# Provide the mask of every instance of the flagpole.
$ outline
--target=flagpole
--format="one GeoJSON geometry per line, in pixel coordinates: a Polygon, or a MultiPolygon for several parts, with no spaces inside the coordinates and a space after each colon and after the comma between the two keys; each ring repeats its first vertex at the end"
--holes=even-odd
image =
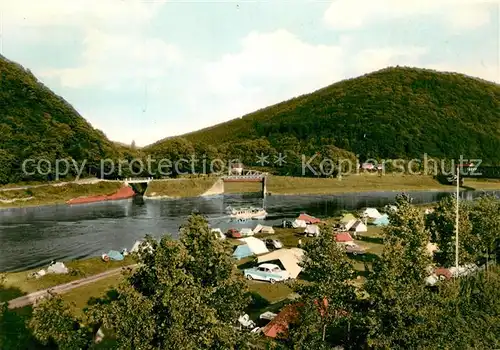
{"type": "Polygon", "coordinates": [[[457,166],[457,175],[456,179],[457,181],[456,192],[457,196],[456,205],[456,224],[455,251],[455,265],[458,269],[459,263],[459,199],[460,177],[459,166],[457,166]]]}

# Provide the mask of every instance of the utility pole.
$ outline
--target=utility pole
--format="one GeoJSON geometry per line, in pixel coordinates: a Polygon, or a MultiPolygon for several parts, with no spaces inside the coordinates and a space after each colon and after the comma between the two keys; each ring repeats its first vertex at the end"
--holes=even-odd
{"type": "Polygon", "coordinates": [[[457,166],[457,174],[456,179],[457,183],[456,190],[457,199],[456,200],[456,224],[455,251],[455,265],[458,270],[459,262],[459,203],[460,175],[460,166],[457,166]]]}

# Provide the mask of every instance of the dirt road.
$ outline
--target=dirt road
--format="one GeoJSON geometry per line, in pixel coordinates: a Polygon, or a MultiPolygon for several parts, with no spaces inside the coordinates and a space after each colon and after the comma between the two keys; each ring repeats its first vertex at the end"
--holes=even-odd
{"type": "Polygon", "coordinates": [[[110,276],[119,274],[124,268],[132,268],[138,265],[136,264],[131,265],[110,270],[106,271],[102,273],[98,274],[74,281],[56,286],[43,290],[31,293],[27,295],[8,301],[8,305],[9,309],[14,309],[24,307],[33,304],[34,302],[42,297],[47,296],[49,291],[52,291],[53,293],[60,294],[64,293],[73,289],[79,287],[89,284],[110,276]]]}

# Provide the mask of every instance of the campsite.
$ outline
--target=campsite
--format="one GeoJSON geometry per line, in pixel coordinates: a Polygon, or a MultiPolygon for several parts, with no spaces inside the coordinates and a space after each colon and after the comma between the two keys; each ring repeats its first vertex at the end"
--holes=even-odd
{"type": "MultiPolygon", "coordinates": [[[[383,247],[382,231],[389,223],[389,212],[395,208],[386,208],[380,212],[372,207],[362,211],[342,213],[335,217],[316,218],[305,213],[299,213],[295,219],[283,220],[281,225],[269,226],[249,221],[248,226],[237,231],[241,234],[236,236],[229,234],[233,229],[224,232],[218,228],[209,228],[210,233],[218,240],[231,246],[232,255],[239,271],[244,278],[252,301],[240,318],[236,326],[240,331],[258,334],[263,344],[269,339],[279,339],[281,332],[286,332],[288,323],[293,321],[296,316],[296,300],[298,296],[294,291],[297,285],[307,285],[312,282],[302,272],[302,265],[304,254],[303,248],[306,243],[331,230],[336,244],[344,249],[356,272],[354,284],[359,286],[363,284],[372,266],[373,261],[381,254],[383,247]],[[279,271],[285,278],[280,278],[273,269],[279,271]],[[259,270],[268,270],[262,274],[259,270]]],[[[146,251],[154,253],[150,245],[137,240],[129,252],[125,249],[120,253],[111,251],[99,258],[66,263],[66,267],[57,263],[50,265],[59,266],[59,271],[23,281],[27,272],[8,274],[6,281],[8,286],[15,286],[26,292],[32,292],[75,280],[79,278],[115,268],[129,266],[134,263],[134,257],[146,251]]],[[[70,311],[76,315],[81,315],[89,300],[100,297],[112,289],[117,288],[121,280],[119,275],[110,275],[103,279],[62,294],[63,300],[72,304],[70,311]]],[[[429,244],[428,249],[431,254],[439,248],[434,244],[429,244]]],[[[106,338],[106,330],[101,329],[98,336],[106,338]]],[[[439,279],[439,269],[437,277],[429,277],[435,284],[439,279]]],[[[426,215],[432,212],[427,208],[420,208],[426,215]]],[[[450,278],[450,274],[443,270],[442,275],[450,278]]]]}

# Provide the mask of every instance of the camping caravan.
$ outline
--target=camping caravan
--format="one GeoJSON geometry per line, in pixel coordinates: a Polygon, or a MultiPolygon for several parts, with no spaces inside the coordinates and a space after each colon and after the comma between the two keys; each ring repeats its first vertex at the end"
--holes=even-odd
{"type": "Polygon", "coordinates": [[[316,225],[307,225],[304,231],[304,234],[307,236],[315,236],[315,237],[319,236],[320,232],[320,230],[318,226],[316,225]]]}
{"type": "Polygon", "coordinates": [[[234,257],[239,260],[253,255],[257,255],[262,254],[270,252],[263,241],[257,238],[253,237],[249,237],[245,238],[238,239],[245,244],[237,246],[233,254],[234,257]]]}

